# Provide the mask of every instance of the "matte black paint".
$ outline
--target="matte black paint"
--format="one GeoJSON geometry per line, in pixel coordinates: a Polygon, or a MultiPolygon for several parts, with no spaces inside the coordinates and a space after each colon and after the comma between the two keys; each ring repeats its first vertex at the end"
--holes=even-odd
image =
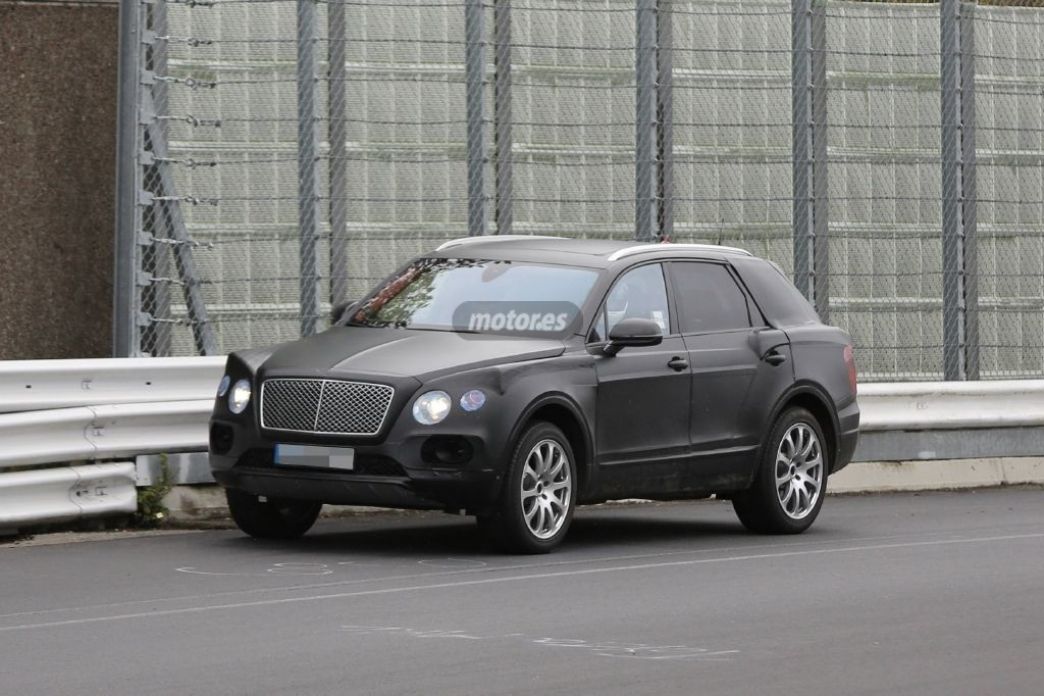
{"type": "Polygon", "coordinates": [[[827,421],[823,429],[833,434],[832,472],[848,464],[857,441],[859,413],[841,350],[851,341],[843,331],[819,323],[809,305],[792,308],[797,292],[779,292],[782,276],[766,261],[718,249],[695,250],[660,244],[613,262],[608,255],[630,244],[604,241],[536,239],[479,242],[430,254],[436,256],[559,263],[600,269],[600,277],[582,311],[582,331],[564,338],[527,338],[338,325],[319,335],[273,347],[236,352],[229,357],[227,370],[233,379],[251,378],[254,395],[244,414],[232,415],[223,399],[216,400],[212,421],[232,432],[231,447],[212,448],[210,459],[216,480],[223,485],[261,495],[337,503],[458,510],[481,514],[494,508],[500,496],[505,465],[524,425],[533,418],[553,420],[573,434],[582,503],[634,496],[663,499],[725,495],[750,486],[763,439],[780,411],[795,399],[813,400],[827,421]],[[608,290],[622,273],[644,263],[663,262],[673,317],[680,301],[671,279],[673,262],[694,260],[726,264],[747,298],[752,316],[750,329],[681,335],[674,320],[659,345],[625,348],[613,357],[585,339],[608,290]],[[381,431],[373,438],[291,434],[261,429],[258,413],[259,386],[266,378],[277,377],[317,377],[375,382],[395,386],[393,403],[381,431]],[[270,459],[276,441],[355,447],[357,459],[382,458],[396,462],[400,476],[276,467],[270,459]],[[436,427],[417,424],[410,413],[415,397],[436,388],[448,392],[456,407],[436,427]],[[467,443],[470,456],[460,463],[431,463],[432,436],[457,436],[467,443]],[[462,393],[481,388],[488,398],[483,409],[469,414],[455,405],[462,393]]]}

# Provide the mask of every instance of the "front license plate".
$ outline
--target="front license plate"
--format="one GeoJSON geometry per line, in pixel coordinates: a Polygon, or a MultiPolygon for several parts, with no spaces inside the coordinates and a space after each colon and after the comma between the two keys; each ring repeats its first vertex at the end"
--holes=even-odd
{"type": "Polygon", "coordinates": [[[276,444],[274,454],[274,463],[281,466],[290,466],[324,468],[343,470],[354,470],[354,449],[350,448],[327,447],[291,444],[276,444]]]}

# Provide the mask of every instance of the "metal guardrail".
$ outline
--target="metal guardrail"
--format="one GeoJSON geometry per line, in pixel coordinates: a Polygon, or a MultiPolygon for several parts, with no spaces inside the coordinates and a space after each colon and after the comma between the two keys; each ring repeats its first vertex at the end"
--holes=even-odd
{"type": "Polygon", "coordinates": [[[210,398],[221,376],[225,362],[225,357],[200,358],[143,358],[21,361],[0,361],[0,414],[84,406],[195,400],[210,398]]]}
{"type": "Polygon", "coordinates": [[[0,530],[41,523],[67,521],[82,517],[132,513],[137,509],[135,462],[92,463],[105,460],[134,458],[141,454],[195,451],[206,448],[206,424],[213,402],[213,394],[223,370],[224,358],[162,358],[0,362],[0,530]]]}
{"type": "Polygon", "coordinates": [[[134,513],[137,508],[134,463],[125,462],[83,466],[62,467],[0,474],[0,530],[14,529],[27,524],[68,521],[82,517],[134,513]]]}
{"type": "MultiPolygon", "coordinates": [[[[207,423],[224,358],[171,358],[0,362],[0,527],[96,514],[133,511],[134,464],[67,466],[70,462],[92,462],[162,453],[196,452],[207,449],[207,423]],[[5,471],[18,467],[38,467],[27,471],[5,471]],[[61,468],[39,469],[50,463],[61,468]]],[[[863,440],[894,433],[950,439],[956,431],[978,430],[1009,434],[1044,425],[1044,380],[995,382],[860,384],[863,440]]],[[[922,447],[904,458],[933,458],[936,450],[924,451],[922,444],[903,444],[904,449],[922,447]]]]}

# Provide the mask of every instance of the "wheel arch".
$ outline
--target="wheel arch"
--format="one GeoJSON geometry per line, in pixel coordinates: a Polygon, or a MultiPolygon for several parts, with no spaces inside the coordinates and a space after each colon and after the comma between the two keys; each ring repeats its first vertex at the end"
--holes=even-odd
{"type": "Polygon", "coordinates": [[[539,421],[549,422],[563,431],[573,451],[579,481],[577,486],[578,498],[582,498],[591,479],[594,459],[594,445],[590,429],[578,404],[565,393],[548,393],[537,398],[528,405],[517,420],[509,438],[512,451],[526,429],[533,423],[539,421]]]}
{"type": "MultiPolygon", "coordinates": [[[[840,452],[840,428],[837,413],[827,392],[816,384],[809,382],[797,383],[781,397],[773,410],[768,422],[769,431],[784,411],[793,407],[799,407],[808,410],[816,419],[826,439],[830,456],[830,472],[833,473],[837,464],[840,452]]],[[[763,439],[762,448],[766,444],[763,439]]]]}

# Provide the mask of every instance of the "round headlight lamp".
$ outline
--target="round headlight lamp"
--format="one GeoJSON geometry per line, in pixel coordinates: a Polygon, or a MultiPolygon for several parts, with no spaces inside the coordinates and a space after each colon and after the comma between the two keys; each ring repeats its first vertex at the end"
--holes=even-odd
{"type": "Polygon", "coordinates": [[[444,420],[448,415],[452,406],[452,401],[449,395],[443,391],[430,391],[418,397],[413,406],[412,412],[415,419],[418,423],[426,425],[434,425],[444,420]]]}
{"type": "Polygon", "coordinates": [[[229,375],[225,374],[222,378],[219,384],[217,393],[217,397],[221,398],[225,397],[228,392],[231,385],[231,379],[229,375]]]}
{"type": "Polygon", "coordinates": [[[228,396],[228,405],[231,412],[235,414],[241,414],[246,408],[249,403],[252,392],[249,380],[241,379],[234,384],[228,396]]]}
{"type": "Polygon", "coordinates": [[[486,401],[486,396],[482,390],[474,389],[466,392],[462,395],[459,402],[462,409],[467,412],[473,412],[482,408],[486,401]]]}

